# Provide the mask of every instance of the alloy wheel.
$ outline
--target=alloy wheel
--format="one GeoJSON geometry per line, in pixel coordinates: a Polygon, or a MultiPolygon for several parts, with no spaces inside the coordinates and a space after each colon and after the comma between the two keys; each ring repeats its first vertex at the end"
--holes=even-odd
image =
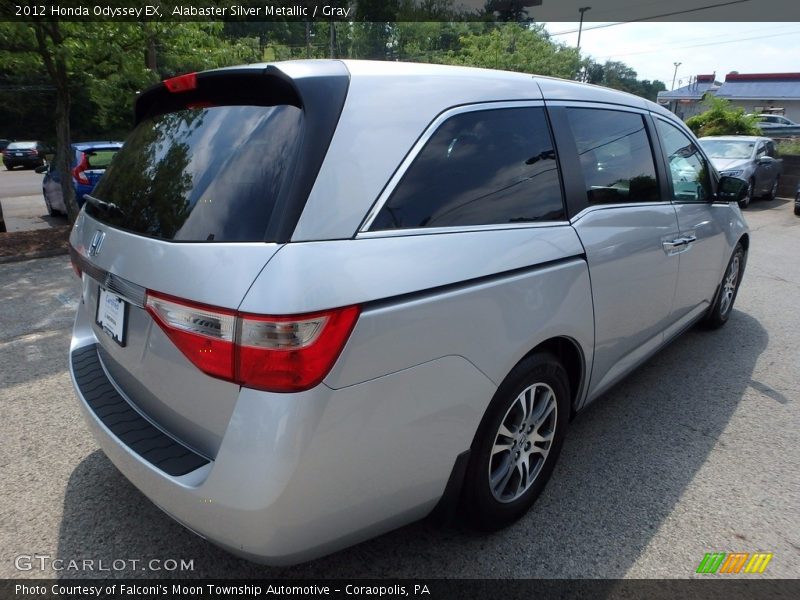
{"type": "Polygon", "coordinates": [[[738,254],[733,256],[725,276],[723,284],[722,296],[720,304],[720,312],[723,316],[730,310],[738,281],[740,268],[740,257],[738,254]]]}
{"type": "Polygon", "coordinates": [[[546,460],[552,446],[557,424],[557,402],[555,393],[551,387],[544,383],[536,383],[524,389],[511,404],[499,426],[491,452],[488,474],[490,488],[495,499],[503,503],[513,502],[522,496],[534,482],[546,460]]]}

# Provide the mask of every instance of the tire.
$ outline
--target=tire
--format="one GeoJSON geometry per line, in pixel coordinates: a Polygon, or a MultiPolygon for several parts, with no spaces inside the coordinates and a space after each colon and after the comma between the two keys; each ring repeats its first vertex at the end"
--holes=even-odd
{"type": "Polygon", "coordinates": [[[721,327],[727,323],[735,301],[744,271],[746,256],[742,244],[738,243],[727,266],[721,282],[714,302],[705,318],[704,323],[708,328],[715,329],[721,327]]]}
{"type": "Polygon", "coordinates": [[[570,387],[566,371],[556,357],[548,353],[536,353],[522,360],[505,379],[496,392],[481,422],[473,442],[464,483],[464,507],[471,524],[482,531],[493,531],[509,525],[524,515],[542,492],[551,475],[563,443],[570,413],[570,387]]]}
{"type": "Polygon", "coordinates": [[[775,181],[771,189],[764,197],[767,200],[774,200],[777,196],[777,192],[779,187],[780,177],[776,177],[775,181]]]}
{"type": "Polygon", "coordinates": [[[14,167],[12,165],[6,164],[4,162],[5,169],[8,171],[12,171],[14,167]]]}
{"type": "Polygon", "coordinates": [[[748,180],[748,185],[747,192],[745,198],[738,202],[740,209],[746,209],[749,205],[753,199],[754,183],[753,179],[748,180]]]}
{"type": "Polygon", "coordinates": [[[796,216],[800,216],[800,202],[797,202],[797,200],[794,206],[794,213],[796,216]]]}
{"type": "Polygon", "coordinates": [[[46,194],[43,194],[44,200],[47,210],[49,216],[55,216],[56,212],[56,211],[53,210],[51,203],[50,203],[46,194]]]}

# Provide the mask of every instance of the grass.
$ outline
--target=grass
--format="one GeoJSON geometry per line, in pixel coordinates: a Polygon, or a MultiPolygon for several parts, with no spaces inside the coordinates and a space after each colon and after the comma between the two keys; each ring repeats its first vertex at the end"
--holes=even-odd
{"type": "Polygon", "coordinates": [[[800,155],[800,139],[793,139],[791,140],[779,141],[777,144],[777,150],[780,155],[800,155]]]}

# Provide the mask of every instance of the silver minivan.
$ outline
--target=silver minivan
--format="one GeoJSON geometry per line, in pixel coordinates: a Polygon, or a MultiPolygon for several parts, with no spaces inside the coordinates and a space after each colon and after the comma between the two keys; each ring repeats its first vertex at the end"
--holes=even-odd
{"type": "Polygon", "coordinates": [[[308,560],[424,517],[435,510],[463,515],[481,530],[498,529],[521,517],[542,491],[553,469],[572,417],[681,332],[700,320],[715,328],[728,321],[745,265],[750,236],[737,206],[745,183],[718,174],[681,120],[652,102],[608,89],[524,74],[432,65],[325,60],[253,65],[185,75],[163,82],[137,97],[134,129],[78,217],[70,238],[72,261],[83,287],[70,350],[72,378],[87,422],[108,457],[146,496],[183,525],[236,554],[267,564],[288,564],[308,560]]]}

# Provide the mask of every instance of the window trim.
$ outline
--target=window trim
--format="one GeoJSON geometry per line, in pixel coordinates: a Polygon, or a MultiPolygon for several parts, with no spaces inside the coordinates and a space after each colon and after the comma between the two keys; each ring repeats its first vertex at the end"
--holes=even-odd
{"type": "Polygon", "coordinates": [[[462,105],[450,108],[440,113],[427,127],[417,140],[391,177],[366,215],[356,233],[356,239],[405,235],[420,235],[430,233],[458,232],[525,228],[568,224],[567,220],[524,223],[503,223],[479,225],[464,225],[423,228],[410,228],[374,231],[370,231],[371,226],[411,166],[427,143],[445,121],[457,115],[472,112],[518,108],[543,108],[557,160],[562,204],[566,215],[568,210],[565,203],[563,179],[560,166],[558,147],[552,125],[549,120],[544,100],[520,100],[518,101],[496,101],[462,105]]]}

